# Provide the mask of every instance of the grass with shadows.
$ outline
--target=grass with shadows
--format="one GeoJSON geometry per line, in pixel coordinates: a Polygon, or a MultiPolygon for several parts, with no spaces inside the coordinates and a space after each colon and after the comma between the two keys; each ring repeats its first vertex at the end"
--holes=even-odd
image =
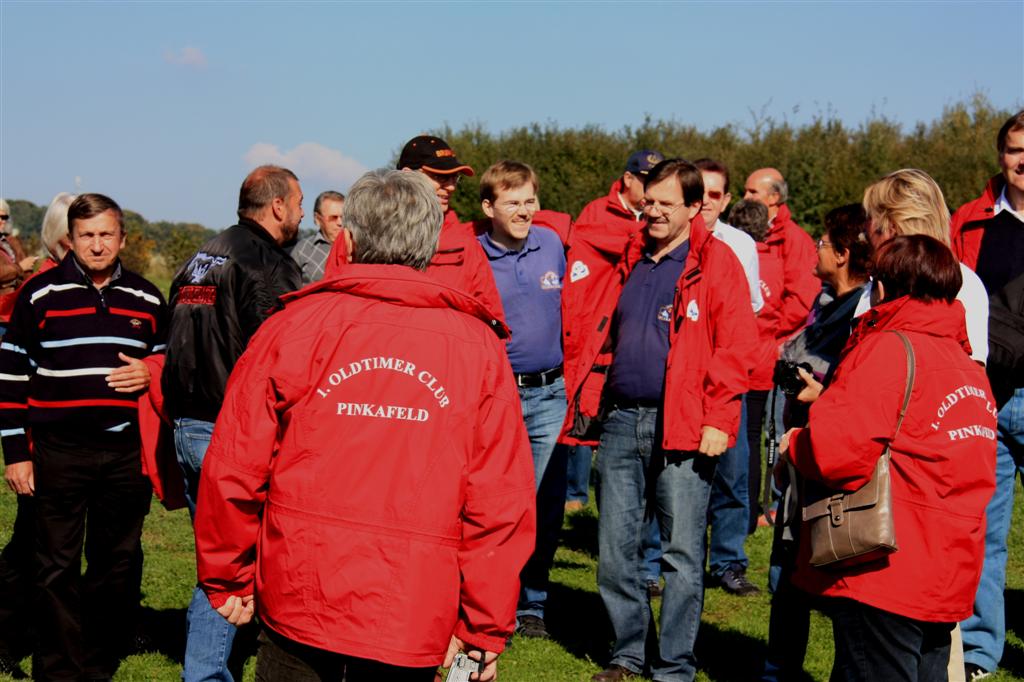
{"type": "MultiPolygon", "coordinates": [[[[596,588],[596,513],[592,505],[566,519],[562,546],[555,557],[547,618],[551,641],[515,639],[512,646],[500,660],[500,679],[504,682],[557,682],[588,679],[607,662],[611,635],[596,588]]],[[[128,656],[115,677],[119,682],[178,681],[184,648],[184,619],[194,580],[193,541],[187,511],[167,512],[155,502],[142,535],[146,557],[143,584],[143,623],[152,643],[148,653],[128,656]]],[[[733,597],[716,588],[706,590],[705,608],[697,646],[701,667],[697,680],[721,682],[746,682],[757,677],[766,649],[769,600],[766,590],[770,530],[761,528],[747,541],[751,564],[748,575],[763,593],[747,598],[733,597]]],[[[1007,596],[1008,634],[1002,670],[990,679],[996,682],[1024,679],[1024,503],[1018,494],[1010,543],[1007,596]]],[[[827,681],[832,659],[831,627],[826,619],[815,614],[805,668],[808,680],[827,681]]],[[[6,542],[13,524],[15,505],[13,493],[0,491],[0,542],[6,542]]],[[[243,680],[253,680],[253,657],[244,662],[243,680]]],[[[243,656],[255,650],[251,637],[239,647],[243,656]]],[[[26,659],[22,667],[27,671],[30,662],[26,659]]]]}

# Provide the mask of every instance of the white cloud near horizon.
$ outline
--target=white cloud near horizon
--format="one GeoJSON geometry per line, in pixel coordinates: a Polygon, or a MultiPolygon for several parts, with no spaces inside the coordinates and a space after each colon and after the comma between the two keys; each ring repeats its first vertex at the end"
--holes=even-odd
{"type": "Polygon", "coordinates": [[[252,166],[272,164],[290,169],[299,177],[300,181],[315,180],[343,191],[369,169],[355,159],[345,156],[341,151],[313,142],[302,143],[287,151],[282,151],[277,145],[261,142],[253,145],[242,158],[252,166]]]}
{"type": "Polygon", "coordinates": [[[164,58],[165,62],[174,65],[184,66],[197,69],[204,69],[208,65],[208,61],[204,53],[200,48],[192,46],[186,46],[177,51],[171,50],[164,51],[164,58]]]}

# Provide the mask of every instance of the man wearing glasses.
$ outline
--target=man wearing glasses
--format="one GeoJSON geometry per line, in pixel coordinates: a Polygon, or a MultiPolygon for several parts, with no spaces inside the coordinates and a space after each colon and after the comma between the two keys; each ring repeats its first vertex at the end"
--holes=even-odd
{"type": "Polygon", "coordinates": [[[615,682],[649,670],[654,680],[664,682],[693,681],[697,669],[694,647],[703,604],[703,565],[707,507],[717,459],[736,438],[740,417],[740,397],[747,389],[747,377],[757,333],[746,280],[740,263],[727,245],[711,237],[700,215],[704,192],[700,170],[683,159],[670,159],[652,168],[645,183],[645,226],[631,240],[611,282],[593,302],[596,310],[583,352],[567,367],[574,390],[566,422],[571,437],[600,435],[597,464],[602,482],[598,535],[599,543],[598,586],[616,636],[609,667],[592,678],[597,682],[615,682]],[[648,661],[645,650],[651,611],[638,558],[647,518],[656,517],[661,530],[665,584],[662,600],[659,651],[648,661]]]}
{"type": "Polygon", "coordinates": [[[421,172],[433,184],[444,218],[437,251],[426,272],[444,283],[471,294],[484,304],[497,321],[504,321],[500,298],[485,257],[475,242],[472,227],[462,223],[450,205],[450,201],[463,175],[474,176],[474,169],[459,160],[450,145],[442,139],[434,136],[422,135],[412,139],[403,147],[396,169],[421,172]]]}
{"type": "Polygon", "coordinates": [[[480,190],[482,209],[490,221],[489,231],[477,237],[493,273],[512,338],[505,346],[518,389],[523,418],[530,440],[534,466],[537,512],[536,549],[522,572],[516,632],[525,637],[549,638],[544,619],[548,580],[562,522],[566,489],[566,447],[555,444],[566,412],[566,401],[561,340],[561,294],[567,262],[561,240],[556,231],[532,224],[539,207],[538,178],[531,167],[523,163],[505,160],[494,165],[483,174],[480,190]]]}

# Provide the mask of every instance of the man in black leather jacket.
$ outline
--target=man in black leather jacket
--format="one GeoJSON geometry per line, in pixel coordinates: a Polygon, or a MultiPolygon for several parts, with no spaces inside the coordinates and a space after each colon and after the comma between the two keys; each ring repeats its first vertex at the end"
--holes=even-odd
{"type": "MultiPolygon", "coordinates": [[[[176,453],[185,477],[186,498],[193,516],[195,512],[200,470],[223,398],[228,376],[258,327],[276,309],[278,296],[302,287],[301,268],[281,247],[295,239],[302,216],[302,192],[297,178],[291,171],[274,166],[262,166],[249,173],[240,190],[237,225],[228,228],[202,246],[177,273],[170,290],[172,313],[162,385],[167,413],[173,419],[176,453]]],[[[226,664],[236,629],[211,608],[205,594],[197,588],[188,610],[188,634],[184,666],[185,682],[204,680],[234,680],[226,664]]]]}

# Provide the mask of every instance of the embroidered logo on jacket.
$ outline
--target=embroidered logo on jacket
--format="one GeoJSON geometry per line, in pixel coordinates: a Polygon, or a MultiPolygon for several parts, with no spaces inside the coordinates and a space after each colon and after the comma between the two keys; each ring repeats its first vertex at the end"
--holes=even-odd
{"type": "Polygon", "coordinates": [[[573,283],[586,277],[590,274],[587,265],[582,261],[577,260],[573,262],[570,272],[570,282],[573,283]]]}
{"type": "Polygon", "coordinates": [[[540,280],[542,290],[561,289],[562,285],[559,276],[553,271],[549,271],[543,274],[540,280]]]}
{"type": "Polygon", "coordinates": [[[667,323],[671,321],[671,317],[672,305],[666,305],[659,308],[657,318],[659,321],[667,323]]]}
{"type": "Polygon", "coordinates": [[[178,303],[186,305],[214,305],[216,302],[216,287],[212,286],[193,286],[183,286],[178,295],[178,303]]]}
{"type": "Polygon", "coordinates": [[[196,284],[201,283],[203,279],[212,268],[221,266],[228,261],[227,257],[219,256],[211,256],[203,252],[198,252],[190,261],[186,268],[186,275],[191,283],[196,284]]]}
{"type": "Polygon", "coordinates": [[[699,318],[699,310],[698,305],[695,299],[691,299],[687,306],[686,313],[686,317],[692,321],[696,322],[699,318]]]}

